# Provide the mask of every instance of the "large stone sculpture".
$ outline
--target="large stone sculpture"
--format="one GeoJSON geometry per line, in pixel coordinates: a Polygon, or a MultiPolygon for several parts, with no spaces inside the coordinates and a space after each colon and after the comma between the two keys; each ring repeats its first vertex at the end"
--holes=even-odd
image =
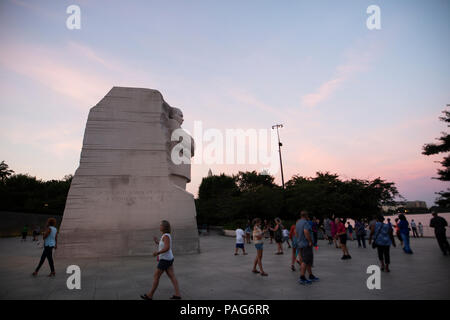
{"type": "Polygon", "coordinates": [[[160,221],[167,220],[172,224],[173,248],[176,253],[192,253],[199,252],[199,245],[195,214],[195,206],[193,196],[185,190],[186,183],[190,181],[190,164],[175,165],[171,158],[171,150],[178,142],[171,141],[171,135],[174,130],[179,129],[183,121],[183,115],[180,109],[170,107],[164,100],[160,92],[150,89],[114,87],[99,103],[90,110],[86,126],[79,166],[73,178],[67,200],[60,232],[58,254],[67,257],[94,257],[140,255],[148,255],[156,251],[152,236],[158,236],[160,221]]]}

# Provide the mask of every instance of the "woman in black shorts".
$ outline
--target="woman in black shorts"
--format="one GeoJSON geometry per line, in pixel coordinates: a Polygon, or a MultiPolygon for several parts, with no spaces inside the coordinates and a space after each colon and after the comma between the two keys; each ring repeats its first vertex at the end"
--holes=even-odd
{"type": "Polygon", "coordinates": [[[274,228],[270,228],[269,231],[272,232],[274,238],[276,243],[277,243],[277,251],[278,252],[274,253],[278,255],[283,254],[282,241],[283,243],[282,231],[283,227],[281,223],[281,219],[277,218],[274,219],[276,225],[274,228]]]}
{"type": "Polygon", "coordinates": [[[159,241],[155,236],[154,240],[157,245],[159,245],[159,250],[153,253],[153,256],[157,256],[158,265],[154,275],[153,284],[151,289],[148,294],[141,295],[141,298],[145,300],[152,300],[153,295],[157,289],[161,275],[166,272],[171,281],[173,285],[175,290],[175,294],[169,299],[181,299],[181,295],[179,289],[178,282],[176,278],[174,273],[173,266],[174,257],[172,251],[172,241],[170,233],[171,229],[169,222],[165,220],[162,220],[160,226],[160,230],[162,235],[159,241]]]}
{"type": "Polygon", "coordinates": [[[347,230],[346,230],[344,222],[342,221],[338,218],[335,219],[335,223],[337,226],[337,231],[336,236],[338,236],[343,252],[343,257],[341,258],[342,260],[351,259],[351,257],[349,254],[348,249],[346,244],[347,240],[347,230]]]}

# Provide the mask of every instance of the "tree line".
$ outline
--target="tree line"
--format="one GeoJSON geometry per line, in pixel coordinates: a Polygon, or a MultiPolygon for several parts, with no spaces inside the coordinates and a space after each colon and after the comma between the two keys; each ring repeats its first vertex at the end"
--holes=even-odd
{"type": "Polygon", "coordinates": [[[6,211],[36,213],[59,215],[63,214],[68,193],[72,179],[72,175],[67,175],[61,180],[55,180],[43,181],[27,174],[15,174],[3,160],[0,164],[0,211],[6,211]]]}
{"type": "Polygon", "coordinates": [[[373,180],[363,180],[359,179],[343,180],[336,174],[317,172],[315,177],[305,177],[298,175],[293,176],[285,185],[285,189],[274,183],[274,176],[253,172],[240,172],[235,175],[220,174],[203,178],[196,201],[198,224],[225,225],[235,222],[244,223],[249,219],[257,217],[268,219],[280,218],[286,220],[295,221],[301,209],[306,210],[318,218],[334,215],[341,217],[356,219],[369,218],[381,212],[382,206],[396,204],[396,198],[401,197],[394,183],[377,178],[373,180]]]}

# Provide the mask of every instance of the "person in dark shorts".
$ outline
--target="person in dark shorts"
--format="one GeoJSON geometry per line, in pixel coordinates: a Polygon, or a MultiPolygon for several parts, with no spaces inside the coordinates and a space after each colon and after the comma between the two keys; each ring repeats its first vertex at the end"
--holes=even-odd
{"type": "Polygon", "coordinates": [[[305,211],[301,211],[301,219],[297,221],[296,227],[297,241],[299,250],[299,254],[301,258],[300,277],[298,283],[305,285],[310,284],[314,281],[319,281],[319,278],[315,277],[312,272],[313,258],[313,247],[312,230],[311,225],[308,220],[308,213],[305,211]],[[306,271],[310,274],[308,279],[305,277],[306,271]]]}
{"type": "Polygon", "coordinates": [[[154,252],[152,256],[157,256],[158,265],[156,270],[154,274],[153,284],[151,290],[147,294],[141,295],[141,298],[145,300],[152,300],[154,294],[159,284],[159,280],[162,274],[166,272],[172,283],[175,290],[175,294],[169,299],[177,300],[181,299],[181,296],[179,288],[178,282],[175,276],[173,267],[174,257],[172,251],[171,227],[169,221],[163,220],[160,225],[160,230],[162,235],[159,241],[155,236],[154,240],[158,247],[158,251],[154,252]]]}
{"type": "Polygon", "coordinates": [[[436,212],[433,212],[432,215],[433,217],[430,221],[430,227],[434,228],[435,232],[436,239],[440,248],[444,255],[446,255],[450,254],[450,246],[446,236],[446,228],[448,225],[447,220],[442,217],[438,216],[436,212]]]}
{"type": "Polygon", "coordinates": [[[338,218],[335,219],[335,223],[337,226],[337,232],[336,234],[339,239],[340,245],[341,243],[341,248],[343,252],[343,255],[341,259],[344,260],[351,259],[346,243],[347,243],[347,230],[346,230],[344,222],[342,221],[338,218]]]}
{"type": "Polygon", "coordinates": [[[243,255],[247,255],[247,252],[246,254],[244,244],[245,242],[245,231],[238,227],[235,231],[236,236],[236,240],[235,251],[234,255],[238,255],[238,251],[240,248],[243,252],[243,255]]]}
{"type": "Polygon", "coordinates": [[[279,218],[275,218],[275,224],[276,224],[274,228],[270,228],[269,231],[270,231],[274,234],[274,238],[277,245],[277,251],[278,252],[274,253],[278,255],[283,254],[282,241],[283,243],[283,236],[282,234],[283,226],[281,223],[281,219],[279,218]]]}

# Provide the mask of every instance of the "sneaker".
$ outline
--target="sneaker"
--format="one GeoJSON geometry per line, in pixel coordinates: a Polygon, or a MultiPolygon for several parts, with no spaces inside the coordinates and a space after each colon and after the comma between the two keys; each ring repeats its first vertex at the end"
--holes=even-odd
{"type": "Polygon", "coordinates": [[[313,275],[310,275],[309,278],[310,281],[315,282],[319,281],[320,279],[317,277],[313,275]]]}
{"type": "Polygon", "coordinates": [[[307,285],[312,284],[312,281],[307,279],[301,279],[301,277],[298,281],[299,284],[303,285],[307,285]]]}
{"type": "Polygon", "coordinates": [[[346,260],[347,258],[346,254],[345,256],[344,254],[341,258],[342,260],[346,260]]]}
{"type": "Polygon", "coordinates": [[[351,259],[353,258],[349,255],[347,255],[347,259],[351,259]]]}

